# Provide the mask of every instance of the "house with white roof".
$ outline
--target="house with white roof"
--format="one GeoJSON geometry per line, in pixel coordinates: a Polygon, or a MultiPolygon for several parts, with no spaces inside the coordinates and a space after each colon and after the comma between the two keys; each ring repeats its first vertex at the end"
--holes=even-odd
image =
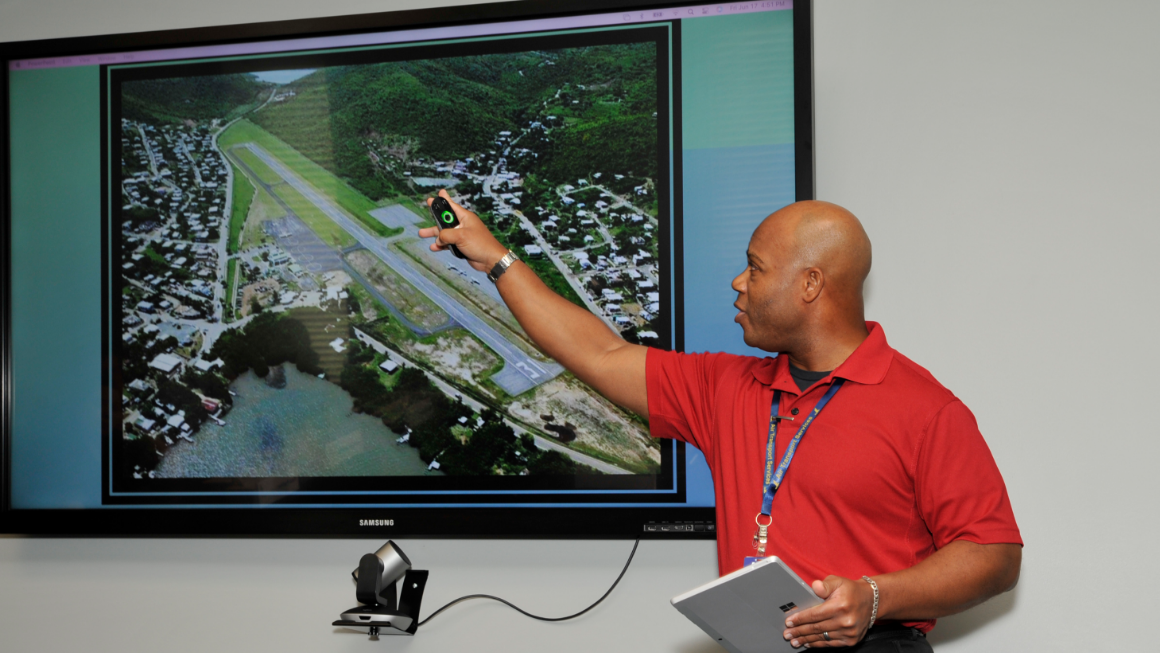
{"type": "Polygon", "coordinates": [[[176,372],[180,372],[181,368],[185,361],[178,356],[167,353],[160,353],[149,363],[149,367],[159,370],[166,374],[172,374],[176,372]]]}

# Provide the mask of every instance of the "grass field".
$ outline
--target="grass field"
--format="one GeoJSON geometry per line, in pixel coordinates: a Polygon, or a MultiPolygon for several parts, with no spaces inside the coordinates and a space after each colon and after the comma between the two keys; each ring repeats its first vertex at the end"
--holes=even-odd
{"type": "Polygon", "coordinates": [[[616,466],[635,474],[656,474],[658,471],[658,466],[636,460],[628,460],[609,455],[607,452],[588,446],[583,443],[576,442],[572,442],[567,445],[572,449],[616,466]]]}
{"type": "Polygon", "coordinates": [[[240,143],[253,142],[261,146],[323,194],[333,200],[343,209],[356,218],[371,232],[383,236],[393,235],[396,231],[388,228],[369,214],[377,205],[328,171],[309,159],[287,144],[248,120],[240,120],[219,136],[219,145],[223,150],[240,143]]]}
{"type": "Polygon", "coordinates": [[[448,318],[447,314],[411,284],[384,264],[373,254],[365,250],[359,250],[346,256],[347,261],[389,301],[412,322],[424,328],[433,328],[444,324],[448,318]]]}
{"type": "Polygon", "coordinates": [[[312,349],[320,355],[319,364],[325,372],[329,380],[336,381],[340,378],[346,354],[337,352],[327,344],[339,337],[346,340],[349,334],[349,320],[346,314],[326,312],[316,308],[297,308],[287,311],[290,317],[303,323],[310,334],[312,349]]]}
{"type": "Polygon", "coordinates": [[[232,299],[234,294],[237,274],[237,266],[238,262],[236,258],[231,257],[227,263],[227,275],[226,294],[224,300],[225,304],[223,312],[223,321],[229,322],[235,320],[234,306],[232,299]]]}
{"type": "Polygon", "coordinates": [[[232,203],[227,248],[228,254],[234,254],[238,251],[239,241],[251,204],[254,199],[255,189],[247,177],[230,161],[233,172],[232,203]]]}
{"type": "Polygon", "coordinates": [[[269,185],[275,185],[283,182],[283,179],[276,173],[264,162],[250,150],[243,147],[235,147],[230,150],[230,154],[236,157],[250,169],[257,177],[262,182],[269,185]]]}
{"type": "MultiPolygon", "coordinates": [[[[361,322],[370,322],[385,316],[390,316],[389,310],[379,302],[360,284],[356,282],[352,282],[346,287],[352,298],[356,300],[360,308],[360,312],[356,316],[356,323],[361,322]]],[[[396,322],[398,320],[388,319],[388,322],[396,322]]],[[[410,331],[404,328],[409,333],[410,331]]]]}
{"type": "Polygon", "coordinates": [[[388,355],[376,353],[372,363],[379,374],[380,383],[389,390],[394,388],[398,381],[400,374],[400,370],[396,369],[394,373],[389,374],[379,367],[381,363],[388,359],[388,355]]]}
{"type": "Polygon", "coordinates": [[[345,248],[356,243],[355,239],[336,223],[327,216],[310,201],[289,185],[283,185],[274,189],[275,194],[285,202],[293,212],[317,234],[319,238],[329,245],[345,248]]]}
{"type": "Polygon", "coordinates": [[[246,223],[242,232],[240,248],[244,250],[264,244],[273,240],[263,230],[262,224],[267,221],[281,218],[286,215],[285,211],[279,203],[267,192],[259,187],[246,219],[246,223]]]}

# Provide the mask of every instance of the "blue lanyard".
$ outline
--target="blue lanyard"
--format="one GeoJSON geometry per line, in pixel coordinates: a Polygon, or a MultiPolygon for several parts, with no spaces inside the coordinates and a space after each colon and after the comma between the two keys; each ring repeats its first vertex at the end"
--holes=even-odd
{"type": "Polygon", "coordinates": [[[784,419],[777,415],[780,402],[780,391],[775,392],[772,404],[766,455],[763,502],[760,515],[769,516],[771,512],[772,502],[801,440],[814,420],[840,388],[844,380],[839,378],[833,381],[829,389],[818,402],[801,426],[787,448],[778,467],[774,471],[773,464],[778,419],[784,419]]]}

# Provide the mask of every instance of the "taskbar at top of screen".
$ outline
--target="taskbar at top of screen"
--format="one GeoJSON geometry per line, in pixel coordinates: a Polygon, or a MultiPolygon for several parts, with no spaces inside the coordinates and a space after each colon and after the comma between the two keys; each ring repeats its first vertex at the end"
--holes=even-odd
{"type": "Polygon", "coordinates": [[[20,59],[9,61],[9,70],[14,71],[101,65],[135,64],[188,59],[283,53],[307,50],[328,49],[467,38],[589,27],[623,25],[773,11],[793,10],[793,0],[768,0],[759,2],[727,3],[640,9],[567,17],[529,19],[381,32],[361,33],[252,42],[119,52],[20,59]]]}

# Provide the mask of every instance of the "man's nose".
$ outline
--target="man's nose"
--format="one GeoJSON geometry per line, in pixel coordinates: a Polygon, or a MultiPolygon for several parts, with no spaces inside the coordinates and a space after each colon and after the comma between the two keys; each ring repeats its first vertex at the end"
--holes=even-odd
{"type": "Polygon", "coordinates": [[[734,291],[741,293],[745,291],[745,282],[746,272],[744,271],[733,279],[731,286],[734,291]]]}

